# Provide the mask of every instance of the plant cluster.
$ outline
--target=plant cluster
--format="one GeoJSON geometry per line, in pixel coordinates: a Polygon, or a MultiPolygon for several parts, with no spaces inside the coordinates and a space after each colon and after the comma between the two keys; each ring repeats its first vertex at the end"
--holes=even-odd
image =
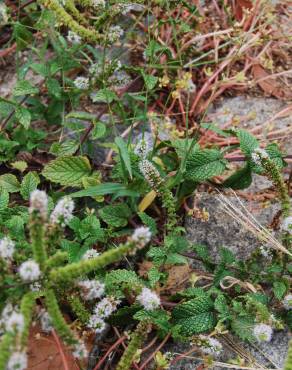
{"type": "MultiPolygon", "coordinates": [[[[212,123],[204,123],[199,106],[204,96],[208,104],[228,86],[241,86],[246,80],[250,64],[240,73],[237,69],[246,50],[258,51],[259,45],[265,42],[265,30],[272,32],[274,13],[265,13],[262,30],[255,8],[254,22],[248,9],[242,12],[242,23],[238,23],[238,14],[233,15],[231,5],[224,9],[225,23],[237,24],[228,34],[226,45],[220,39],[218,45],[219,61],[226,56],[231,67],[228,76],[216,72],[208,52],[199,54],[206,39],[195,31],[200,23],[205,26],[207,16],[203,17],[201,9],[186,2],[151,1],[147,4],[97,0],[41,0],[20,5],[19,14],[5,4],[0,3],[0,29],[7,33],[18,58],[17,81],[10,96],[0,98],[0,156],[1,166],[0,185],[0,370],[24,370],[28,363],[26,351],[32,322],[37,321],[43,332],[58,334],[75,358],[86,361],[88,350],[81,332],[93,332],[97,336],[104,335],[113,327],[126,332],[128,344],[121,357],[115,360],[117,370],[126,370],[141,362],[141,350],[150,332],[155,331],[159,339],[188,342],[209,365],[223,352],[222,337],[230,332],[246,342],[271,342],[274,331],[292,327],[291,259],[292,225],[291,203],[287,186],[282,173],[286,166],[285,155],[275,142],[265,145],[249,132],[240,128],[221,129],[212,123]],[[215,264],[206,246],[190,244],[185,235],[182,208],[201,186],[217,190],[224,210],[250,230],[260,241],[247,261],[238,260],[228,248],[222,247],[219,262],[215,264]],[[254,174],[269,177],[281,208],[278,233],[260,226],[245,209],[233,205],[223,194],[230,189],[241,190],[251,185],[254,174]],[[178,289],[168,289],[168,283],[174,267],[190,265],[189,255],[202,264],[202,277],[191,273],[187,282],[178,289]],[[231,143],[223,147],[205,139],[205,132],[231,143]],[[240,166],[233,170],[234,151],[240,152],[240,166]],[[197,95],[193,75],[200,81],[207,77],[197,95]],[[138,61],[127,61],[132,48],[138,53],[138,61]],[[200,128],[193,120],[194,116],[202,121],[200,128]],[[208,66],[203,71],[199,69],[200,61],[208,66]],[[229,53],[227,47],[230,43],[234,46],[229,53]]],[[[175,359],[170,353],[157,352],[154,360],[158,369],[167,369],[175,359]]],[[[292,369],[292,344],[285,370],[292,369]]],[[[216,18],[209,21],[220,26],[220,21],[216,18]]],[[[209,216],[201,212],[202,219],[209,216]]]]}

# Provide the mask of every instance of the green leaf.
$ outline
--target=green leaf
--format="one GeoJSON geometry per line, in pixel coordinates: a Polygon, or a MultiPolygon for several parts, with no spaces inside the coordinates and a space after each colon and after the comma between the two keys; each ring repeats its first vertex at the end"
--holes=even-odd
{"type": "Polygon", "coordinates": [[[51,145],[50,152],[51,153],[58,157],[63,156],[69,156],[74,154],[78,148],[79,147],[79,143],[76,141],[72,140],[68,140],[61,143],[55,142],[51,145]]]}
{"type": "Polygon", "coordinates": [[[115,100],[117,99],[117,95],[112,91],[108,89],[102,89],[94,93],[91,94],[91,98],[93,102],[102,103],[111,103],[115,100]]]}
{"type": "Polygon", "coordinates": [[[153,236],[155,236],[157,233],[157,228],[155,220],[151,217],[145,213],[143,212],[139,212],[138,215],[145,226],[149,227],[149,228],[153,236]]]}
{"type": "Polygon", "coordinates": [[[29,173],[25,175],[22,181],[20,191],[21,194],[24,199],[27,200],[29,199],[30,193],[36,189],[40,182],[40,180],[38,174],[35,172],[29,172],[29,173]]]}
{"type": "Polygon", "coordinates": [[[149,283],[152,288],[154,288],[156,284],[160,279],[163,275],[154,265],[153,268],[152,266],[148,272],[148,275],[149,283]]]}
{"type": "Polygon", "coordinates": [[[127,169],[131,179],[132,179],[132,173],[131,162],[129,154],[126,143],[124,141],[121,137],[117,137],[115,140],[115,142],[118,147],[120,155],[124,164],[127,169]]]}
{"type": "Polygon", "coordinates": [[[103,221],[107,223],[109,225],[115,227],[122,227],[126,226],[131,215],[131,211],[127,205],[125,204],[118,204],[116,205],[109,205],[104,207],[99,210],[99,214],[103,221]]]}
{"type": "Polygon", "coordinates": [[[236,134],[239,140],[240,146],[240,148],[243,153],[244,154],[250,157],[255,148],[259,147],[259,144],[256,138],[251,134],[247,131],[243,130],[238,130],[236,134]]]}
{"type": "Polygon", "coordinates": [[[31,69],[38,74],[39,74],[44,77],[47,77],[49,72],[48,66],[45,64],[36,63],[32,63],[30,66],[31,69]]]}
{"type": "Polygon", "coordinates": [[[287,166],[287,165],[283,159],[283,155],[280,149],[276,143],[274,143],[267,145],[267,147],[265,149],[269,156],[279,169],[281,169],[287,166]]]}
{"type": "Polygon", "coordinates": [[[238,170],[225,180],[222,185],[224,187],[232,188],[232,189],[236,190],[248,188],[251,185],[252,181],[252,172],[249,164],[246,164],[246,165],[238,170]]]}
{"type": "Polygon", "coordinates": [[[30,125],[31,121],[31,114],[29,110],[20,106],[16,108],[15,112],[15,116],[16,118],[22,126],[26,129],[28,129],[30,125]]]}
{"type": "Polygon", "coordinates": [[[1,211],[7,208],[9,203],[9,195],[8,191],[2,188],[0,190],[0,211],[1,211]]]}
{"type": "Polygon", "coordinates": [[[33,94],[37,94],[39,91],[39,89],[31,84],[30,82],[26,80],[21,80],[23,81],[18,81],[16,85],[13,90],[13,95],[17,97],[18,96],[29,95],[33,94]]]}
{"type": "Polygon", "coordinates": [[[142,71],[143,78],[147,89],[150,90],[154,89],[155,85],[156,86],[158,79],[158,77],[148,74],[146,74],[142,71]]]}
{"type": "Polygon", "coordinates": [[[24,172],[27,168],[28,165],[27,164],[25,161],[16,161],[12,163],[11,162],[11,167],[15,169],[21,171],[19,172],[24,172]]]}
{"type": "Polygon", "coordinates": [[[58,99],[61,99],[62,95],[62,89],[58,80],[53,78],[49,78],[46,83],[48,91],[48,93],[58,99]]]}
{"type": "Polygon", "coordinates": [[[125,186],[125,185],[117,183],[103,183],[105,184],[95,185],[97,186],[88,187],[87,189],[83,190],[73,193],[70,194],[71,197],[75,198],[88,196],[93,197],[109,194],[113,194],[121,191],[125,191],[129,189],[125,186]]]}
{"type": "Polygon", "coordinates": [[[232,318],[231,327],[233,331],[233,332],[243,340],[247,340],[252,341],[254,340],[253,333],[254,324],[254,320],[252,317],[246,316],[244,317],[236,316],[232,318]]]}
{"type": "Polygon", "coordinates": [[[287,291],[287,288],[285,283],[281,281],[275,281],[273,284],[273,292],[275,296],[278,300],[281,300],[283,298],[287,291]]]}
{"type": "Polygon", "coordinates": [[[91,171],[91,167],[87,157],[79,156],[63,156],[65,157],[60,157],[52,161],[44,167],[42,173],[44,177],[52,182],[60,184],[66,186],[82,186],[82,178],[90,175],[91,171]]]}
{"type": "Polygon", "coordinates": [[[187,180],[200,181],[204,181],[213,177],[221,174],[225,170],[227,163],[220,151],[213,149],[205,149],[203,150],[197,151],[189,156],[186,163],[186,174],[185,176],[187,180]]]}
{"type": "Polygon", "coordinates": [[[172,316],[175,324],[181,326],[181,332],[185,335],[192,335],[201,333],[210,330],[214,327],[216,322],[214,313],[212,312],[213,304],[211,300],[207,297],[200,296],[198,297],[183,303],[176,306],[172,312],[172,316]]]}
{"type": "Polygon", "coordinates": [[[20,184],[18,180],[15,175],[9,174],[5,174],[0,176],[0,187],[6,190],[10,193],[14,193],[19,191],[20,189],[20,184]]]}
{"type": "Polygon", "coordinates": [[[71,112],[68,114],[67,114],[65,118],[67,119],[74,118],[79,120],[92,121],[95,119],[95,115],[92,114],[87,112],[80,111],[78,112],[71,112]]]}
{"type": "Polygon", "coordinates": [[[104,123],[100,122],[96,122],[95,124],[94,122],[94,127],[91,133],[91,138],[94,140],[101,138],[105,135],[106,131],[106,125],[104,123]]]}
{"type": "Polygon", "coordinates": [[[107,274],[105,279],[105,283],[107,294],[113,295],[118,298],[120,298],[124,297],[124,290],[128,288],[132,289],[133,291],[133,288],[137,286],[137,287],[141,286],[141,281],[135,272],[123,269],[116,269],[118,270],[114,270],[107,274]]]}

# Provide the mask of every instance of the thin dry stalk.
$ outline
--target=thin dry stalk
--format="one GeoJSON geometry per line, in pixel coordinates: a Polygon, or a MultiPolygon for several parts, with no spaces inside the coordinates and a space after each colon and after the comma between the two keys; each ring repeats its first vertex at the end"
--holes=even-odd
{"type": "Polygon", "coordinates": [[[292,254],[276,239],[273,236],[268,230],[260,224],[245,206],[234,191],[233,193],[237,200],[238,204],[233,204],[226,196],[219,192],[219,201],[221,202],[222,208],[225,212],[235,220],[242,226],[253,234],[257,238],[262,242],[266,242],[267,247],[271,247],[276,250],[284,253],[292,257],[292,254]]]}

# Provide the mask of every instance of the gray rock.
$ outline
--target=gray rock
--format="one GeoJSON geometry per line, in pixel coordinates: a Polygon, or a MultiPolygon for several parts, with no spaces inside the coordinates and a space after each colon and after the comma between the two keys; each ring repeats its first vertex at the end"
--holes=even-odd
{"type": "Polygon", "coordinates": [[[272,140],[278,142],[281,148],[287,150],[291,147],[292,127],[292,118],[288,111],[282,116],[275,116],[280,112],[287,108],[288,104],[280,100],[271,98],[238,96],[233,98],[224,98],[211,108],[208,113],[208,117],[221,128],[226,127],[236,127],[246,129],[260,129],[257,133],[261,133],[261,137],[267,142],[272,140]],[[270,136],[271,131],[282,130],[278,135],[270,136]]]}
{"type": "MultiPolygon", "coordinates": [[[[209,221],[204,221],[197,218],[187,217],[185,224],[188,239],[193,243],[206,245],[213,259],[218,261],[220,247],[225,247],[231,250],[239,259],[246,260],[255,249],[261,245],[261,244],[251,233],[245,229],[235,220],[223,211],[218,196],[206,193],[201,193],[200,198],[196,202],[196,206],[201,209],[205,208],[209,215],[209,221]]],[[[260,204],[254,202],[250,203],[243,201],[245,205],[261,224],[265,226],[272,222],[274,216],[279,208],[279,204],[273,204],[269,207],[265,208],[260,204]]],[[[237,202],[236,197],[228,197],[235,205],[237,202]]]]}

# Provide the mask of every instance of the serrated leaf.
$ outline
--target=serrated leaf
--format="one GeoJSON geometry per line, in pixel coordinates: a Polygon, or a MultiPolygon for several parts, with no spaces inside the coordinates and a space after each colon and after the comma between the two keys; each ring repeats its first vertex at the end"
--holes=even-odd
{"type": "Polygon", "coordinates": [[[119,150],[120,155],[123,162],[129,174],[131,179],[132,179],[132,173],[131,162],[127,146],[123,139],[121,137],[117,137],[115,140],[115,142],[119,150]]]}
{"type": "Polygon", "coordinates": [[[22,126],[26,129],[28,129],[30,125],[31,121],[31,114],[29,110],[25,108],[21,107],[17,107],[15,111],[15,116],[16,118],[22,126]]]}
{"type": "Polygon", "coordinates": [[[100,122],[96,122],[94,125],[94,127],[91,133],[91,138],[94,140],[101,138],[105,135],[106,131],[106,125],[104,123],[100,122]]]}
{"type": "Polygon", "coordinates": [[[248,188],[251,185],[252,181],[252,172],[250,167],[248,163],[246,165],[238,170],[225,180],[222,185],[224,187],[232,188],[232,189],[236,190],[248,188]]]}
{"type": "Polygon", "coordinates": [[[131,211],[127,205],[125,204],[119,204],[115,205],[112,205],[106,206],[100,209],[99,212],[101,219],[109,225],[115,227],[122,227],[126,226],[131,215],[131,211]]]}
{"type": "Polygon", "coordinates": [[[2,188],[0,190],[0,211],[2,211],[8,207],[9,201],[9,195],[8,191],[2,188]]]}
{"type": "Polygon", "coordinates": [[[145,226],[149,227],[149,228],[153,236],[155,236],[157,233],[157,228],[155,220],[151,217],[145,213],[143,212],[139,212],[138,215],[145,226]]]}
{"type": "Polygon", "coordinates": [[[239,140],[240,146],[240,148],[243,153],[249,157],[250,157],[252,153],[259,145],[259,144],[256,138],[251,134],[247,131],[243,130],[238,130],[236,134],[239,140]]]}
{"type": "Polygon", "coordinates": [[[91,98],[93,102],[102,103],[110,103],[117,99],[117,95],[112,91],[108,89],[102,89],[94,93],[91,94],[91,98]]]}
{"type": "Polygon", "coordinates": [[[61,143],[56,142],[51,145],[50,152],[51,153],[58,157],[63,156],[69,156],[74,154],[78,148],[79,147],[79,143],[76,141],[72,140],[68,140],[61,143]]]}
{"type": "Polygon", "coordinates": [[[231,327],[234,333],[239,336],[242,340],[246,340],[253,341],[254,339],[253,335],[254,321],[251,317],[242,317],[238,316],[233,318],[231,323],[231,327]]]}
{"type": "Polygon", "coordinates": [[[36,189],[40,182],[40,180],[38,174],[35,172],[29,172],[29,173],[25,175],[22,181],[20,191],[21,194],[24,199],[27,200],[29,199],[30,193],[36,189]]]}
{"type": "Polygon", "coordinates": [[[287,165],[283,159],[283,157],[282,153],[280,149],[276,143],[272,143],[272,144],[267,145],[265,149],[269,156],[279,169],[281,169],[287,166],[287,165]]]}
{"type": "Polygon", "coordinates": [[[74,157],[72,156],[63,156],[65,157],[60,157],[52,161],[43,168],[42,174],[44,177],[52,182],[58,183],[65,186],[82,186],[82,178],[90,175],[91,171],[91,167],[87,157],[79,156],[74,157]]]}
{"type": "Polygon", "coordinates": [[[204,181],[213,177],[221,174],[226,168],[227,162],[223,157],[220,151],[213,149],[206,149],[197,151],[189,156],[186,163],[186,174],[185,176],[187,180],[200,181],[204,181]]]}
{"type": "Polygon", "coordinates": [[[123,269],[117,269],[119,270],[114,270],[106,275],[105,282],[107,294],[113,295],[119,298],[125,297],[124,296],[124,289],[130,286],[132,290],[134,286],[139,286],[141,285],[141,281],[134,271],[131,271],[123,269]]]}
{"type": "Polygon", "coordinates": [[[6,190],[10,193],[18,192],[20,189],[20,184],[18,180],[15,175],[9,174],[5,174],[0,176],[0,187],[6,190]]]}
{"type": "Polygon", "coordinates": [[[281,281],[275,281],[273,284],[273,292],[275,296],[278,300],[281,300],[283,298],[287,291],[287,288],[285,283],[281,281]]]}
{"type": "Polygon", "coordinates": [[[39,91],[39,89],[31,84],[30,82],[26,80],[21,80],[23,81],[18,81],[16,85],[13,90],[13,95],[17,97],[18,96],[29,95],[33,94],[37,94],[39,91]]]}
{"type": "Polygon", "coordinates": [[[146,88],[149,90],[155,89],[153,88],[156,86],[158,79],[158,77],[148,74],[145,74],[144,72],[142,73],[146,88]]]}
{"type": "Polygon", "coordinates": [[[46,83],[48,91],[48,93],[58,99],[61,99],[62,93],[62,89],[58,80],[54,78],[49,78],[46,83]]]}
{"type": "Polygon", "coordinates": [[[180,304],[176,306],[172,312],[172,316],[173,320],[176,325],[180,325],[181,331],[184,335],[192,335],[204,332],[210,330],[214,327],[216,322],[214,313],[212,312],[213,304],[209,297],[205,296],[206,297],[200,296],[186,302],[180,304]]]}
{"type": "Polygon", "coordinates": [[[24,161],[16,161],[12,163],[11,162],[11,167],[15,169],[21,171],[19,172],[24,172],[27,168],[27,163],[24,161]]]}

